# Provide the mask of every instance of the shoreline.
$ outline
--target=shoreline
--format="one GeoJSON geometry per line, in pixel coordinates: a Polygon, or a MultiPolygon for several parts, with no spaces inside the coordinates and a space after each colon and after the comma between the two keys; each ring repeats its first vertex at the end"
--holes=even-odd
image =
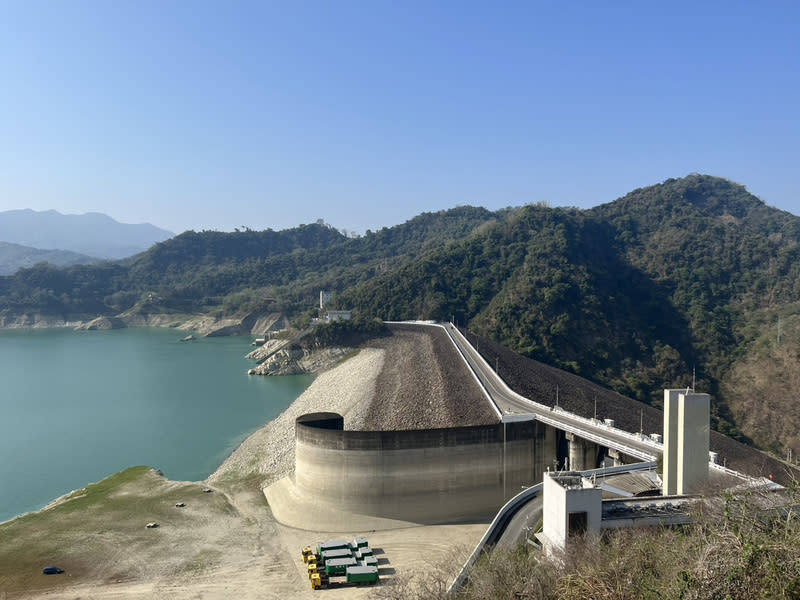
{"type": "MultiPolygon", "coordinates": [[[[383,350],[371,349],[362,349],[342,362],[316,376],[314,381],[288,406],[271,420],[261,425],[244,438],[206,478],[195,481],[172,480],[164,476],[165,481],[176,483],[192,483],[213,485],[237,476],[244,478],[251,475],[263,476],[262,487],[279,479],[293,470],[294,448],[293,426],[294,420],[299,414],[321,410],[341,410],[343,415],[348,416],[349,429],[363,421],[366,401],[374,390],[375,384],[383,364],[383,350]],[[256,471],[244,472],[248,465],[253,466],[258,461],[256,471]],[[291,436],[287,435],[286,424],[290,425],[291,436]]],[[[23,517],[44,512],[75,498],[75,494],[91,486],[121,473],[131,467],[126,467],[95,481],[86,483],[49,501],[40,508],[27,511],[0,522],[1,527],[23,517]]],[[[145,465],[159,473],[158,467],[145,465]]]]}
{"type": "MultiPolygon", "coordinates": [[[[392,404],[399,413],[408,401],[416,404],[420,398],[397,386],[411,382],[424,391],[425,399],[439,386],[424,385],[406,373],[409,345],[418,346],[401,334],[391,342],[367,345],[321,374],[279,414],[246,437],[204,481],[175,482],[157,474],[154,468],[141,468],[86,490],[78,489],[53,501],[34,518],[3,526],[7,542],[0,546],[0,584],[12,597],[59,598],[89,597],[106,600],[140,600],[166,596],[175,600],[249,598],[316,598],[319,593],[309,589],[306,566],[296,558],[298,549],[315,540],[328,538],[345,529],[347,535],[367,535],[372,545],[381,551],[385,586],[405,586],[411,574],[451,579],[450,566],[463,561],[486,530],[487,523],[430,526],[396,522],[390,528],[364,527],[364,522],[342,522],[334,529],[311,518],[300,529],[278,522],[262,488],[294,470],[294,420],[309,411],[333,411],[344,415],[346,430],[375,428],[375,413],[383,415],[392,404]],[[53,564],[63,568],[69,577],[41,580],[42,564],[53,564]],[[144,526],[152,522],[159,524],[155,529],[144,526]]],[[[347,597],[358,600],[375,597],[375,589],[347,588],[347,597]]]]}
{"type": "Polygon", "coordinates": [[[290,473],[294,468],[294,420],[303,413],[320,411],[337,412],[344,416],[347,430],[361,427],[380,373],[383,367],[385,350],[371,348],[363,348],[339,364],[318,374],[310,386],[281,413],[248,436],[220,465],[205,481],[212,484],[233,476],[257,475],[263,478],[261,486],[267,485],[290,473]]]}

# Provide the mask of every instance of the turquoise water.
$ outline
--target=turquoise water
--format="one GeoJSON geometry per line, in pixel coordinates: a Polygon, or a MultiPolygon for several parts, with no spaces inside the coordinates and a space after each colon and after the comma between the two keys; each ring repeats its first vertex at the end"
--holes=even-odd
{"type": "Polygon", "coordinates": [[[242,358],[249,350],[250,337],[203,338],[190,342],[179,342],[184,332],[161,329],[126,329],[113,331],[75,332],[68,330],[0,331],[0,522],[27,511],[36,510],[57,497],[130,466],[147,465],[161,469],[172,480],[201,480],[210,475],[247,435],[276,416],[307,388],[313,377],[305,376],[268,378],[247,376],[246,371],[253,365],[242,358]]]}

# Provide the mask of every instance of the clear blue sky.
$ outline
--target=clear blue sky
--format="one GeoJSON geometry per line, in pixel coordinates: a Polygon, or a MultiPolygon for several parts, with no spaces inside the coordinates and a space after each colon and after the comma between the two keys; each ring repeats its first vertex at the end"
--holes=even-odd
{"type": "Polygon", "coordinates": [[[322,218],[337,227],[361,232],[403,222],[417,214],[465,204],[496,208],[535,202],[588,207],[612,200],[635,188],[696,172],[724,176],[743,184],[769,204],[800,215],[800,2],[631,2],[305,1],[264,2],[1,0],[0,5],[0,210],[27,208],[75,213],[100,211],[126,223],[148,222],[178,232],[188,229],[285,228],[322,218]]]}

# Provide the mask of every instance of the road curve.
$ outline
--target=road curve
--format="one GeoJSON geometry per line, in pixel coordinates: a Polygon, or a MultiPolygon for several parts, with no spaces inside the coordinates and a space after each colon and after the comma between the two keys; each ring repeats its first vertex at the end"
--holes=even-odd
{"type": "Polygon", "coordinates": [[[663,445],[645,436],[631,433],[611,427],[600,421],[589,419],[555,408],[543,405],[528,399],[511,390],[506,384],[452,323],[442,324],[428,324],[444,328],[458,351],[467,363],[489,399],[494,405],[503,422],[531,419],[536,419],[552,426],[608,448],[614,449],[634,458],[646,461],[656,460],[663,452],[663,445]]]}

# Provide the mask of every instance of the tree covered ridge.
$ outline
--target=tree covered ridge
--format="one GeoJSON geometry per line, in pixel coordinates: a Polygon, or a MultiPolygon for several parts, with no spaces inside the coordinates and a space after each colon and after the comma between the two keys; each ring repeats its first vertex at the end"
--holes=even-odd
{"type": "Polygon", "coordinates": [[[696,384],[716,396],[715,421],[719,429],[742,438],[718,384],[733,362],[747,351],[746,325],[754,312],[781,306],[798,299],[800,218],[769,207],[741,186],[715,177],[693,175],[635,191],[611,203],[587,210],[527,206],[469,239],[449,246],[344,293],[343,302],[384,318],[454,319],[526,356],[576,372],[632,397],[658,405],[660,388],[696,384]]]}
{"type": "Polygon", "coordinates": [[[261,308],[264,296],[278,299],[278,308],[296,317],[315,305],[319,289],[333,290],[340,308],[351,308],[366,317],[389,319],[451,319],[526,356],[575,372],[631,397],[658,404],[658,389],[696,384],[717,398],[715,421],[720,430],[738,434],[720,382],[735,361],[747,356],[753,319],[769,320],[771,312],[790,305],[800,297],[800,217],[769,207],[739,184],[706,175],[692,175],[636,190],[612,202],[586,210],[535,205],[492,212],[482,208],[467,207],[422,214],[404,224],[352,237],[319,222],[284,231],[188,232],[161,243],[128,262],[56,269],[42,264],[0,280],[0,309],[8,313],[37,310],[55,314],[118,314],[154,294],[159,300],[147,310],[239,312],[261,308]]]}

